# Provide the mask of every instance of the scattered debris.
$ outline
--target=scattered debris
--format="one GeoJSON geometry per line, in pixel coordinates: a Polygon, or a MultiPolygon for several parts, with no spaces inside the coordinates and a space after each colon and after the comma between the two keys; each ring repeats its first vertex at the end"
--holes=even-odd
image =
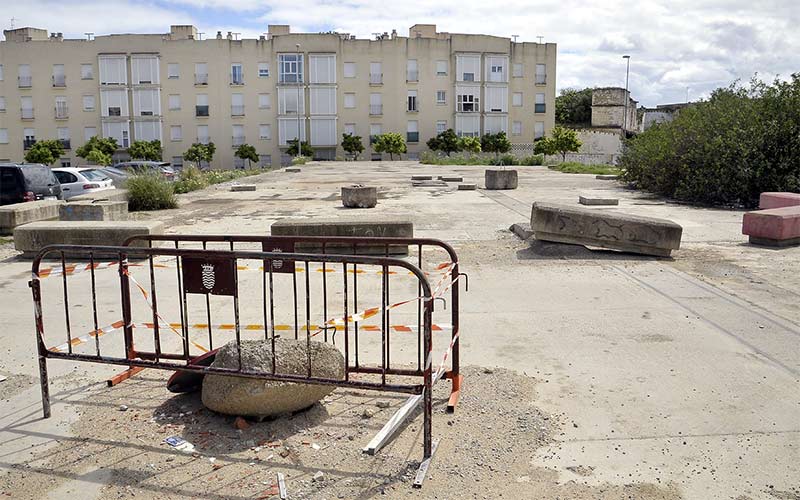
{"type": "Polygon", "coordinates": [[[123,404],[124,405],[120,405],[118,409],[120,411],[126,411],[128,410],[128,406],[123,404]]]}
{"type": "Polygon", "coordinates": [[[369,408],[365,408],[361,413],[361,417],[364,419],[369,419],[375,416],[375,411],[369,408]]]}
{"type": "Polygon", "coordinates": [[[390,402],[388,401],[383,400],[379,400],[374,404],[379,408],[385,409],[390,407],[390,402]]]}
{"type": "Polygon", "coordinates": [[[313,476],[312,480],[315,482],[320,482],[324,480],[324,473],[321,471],[317,471],[313,476]]]}
{"type": "Polygon", "coordinates": [[[282,500],[287,498],[288,495],[286,486],[284,476],[280,471],[277,475],[278,484],[279,490],[279,495],[282,500]]]}
{"type": "Polygon", "coordinates": [[[244,418],[240,417],[236,417],[234,421],[234,427],[239,430],[245,430],[249,428],[250,424],[244,418]]]}
{"type": "Polygon", "coordinates": [[[177,450],[187,453],[192,453],[196,450],[193,444],[179,437],[175,436],[171,436],[164,439],[164,443],[165,442],[177,450]]]}
{"type": "Polygon", "coordinates": [[[3,382],[7,380],[7,377],[5,376],[0,375],[0,382],[3,382]]]}
{"type": "Polygon", "coordinates": [[[315,443],[312,443],[311,445],[312,449],[316,450],[320,450],[321,446],[315,443]]]}

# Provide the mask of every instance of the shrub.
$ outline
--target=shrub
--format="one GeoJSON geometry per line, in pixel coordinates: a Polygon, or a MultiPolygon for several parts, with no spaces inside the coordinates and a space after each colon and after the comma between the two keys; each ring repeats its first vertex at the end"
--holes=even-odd
{"type": "Polygon", "coordinates": [[[308,157],[304,156],[300,156],[298,157],[293,157],[291,161],[292,166],[293,165],[302,165],[306,164],[309,159],[308,157]]]}
{"type": "Polygon", "coordinates": [[[602,175],[617,175],[621,173],[621,170],[616,166],[605,164],[585,164],[577,162],[564,162],[559,164],[550,166],[547,168],[565,173],[589,174],[602,175]]]}
{"type": "Polygon", "coordinates": [[[205,174],[196,167],[194,166],[187,166],[182,169],[178,180],[173,183],[174,192],[180,194],[202,189],[208,186],[208,181],[205,174]]]}
{"type": "Polygon", "coordinates": [[[487,160],[478,155],[456,156],[441,156],[429,151],[424,151],[420,153],[420,163],[424,164],[441,165],[487,165],[487,160]]]}
{"type": "Polygon", "coordinates": [[[519,162],[515,156],[508,154],[506,154],[501,156],[494,158],[490,160],[490,165],[500,166],[519,165],[519,162]]]}
{"type": "Polygon", "coordinates": [[[381,153],[389,153],[392,161],[394,154],[401,154],[407,151],[405,140],[401,134],[397,133],[384,133],[376,136],[373,146],[373,151],[381,153]]]}
{"type": "Polygon", "coordinates": [[[134,211],[144,211],[174,208],[178,206],[172,184],[160,175],[156,174],[146,174],[129,177],[126,184],[128,195],[129,210],[134,211]]]}
{"type": "Polygon", "coordinates": [[[520,165],[533,166],[543,165],[544,161],[544,155],[532,155],[524,158],[520,160],[520,165]]]}

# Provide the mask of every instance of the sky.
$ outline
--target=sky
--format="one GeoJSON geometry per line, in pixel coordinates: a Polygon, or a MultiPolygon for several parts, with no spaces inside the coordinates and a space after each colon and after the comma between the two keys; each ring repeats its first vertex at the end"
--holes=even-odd
{"type": "Polygon", "coordinates": [[[377,32],[390,32],[393,28],[406,37],[410,26],[417,23],[436,23],[438,31],[489,34],[507,37],[519,35],[518,41],[537,41],[539,36],[558,45],[557,87],[625,86],[625,54],[630,55],[630,87],[633,98],[646,106],[687,101],[707,98],[713,89],[758,75],[762,79],[786,78],[800,70],[800,6],[797,0],[506,0],[405,0],[401,2],[357,0],[0,0],[1,26],[9,29],[12,16],[16,26],[32,26],[63,33],[68,37],[83,37],[85,33],[168,33],[170,24],[193,24],[208,37],[219,31],[241,33],[243,38],[254,38],[267,31],[267,24],[290,24],[294,32],[340,31],[366,38],[377,32]]]}

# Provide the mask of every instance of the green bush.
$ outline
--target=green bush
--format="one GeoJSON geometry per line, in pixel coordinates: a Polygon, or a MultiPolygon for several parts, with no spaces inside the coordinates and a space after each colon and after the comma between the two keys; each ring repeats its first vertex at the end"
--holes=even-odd
{"type": "Polygon", "coordinates": [[[603,164],[585,164],[577,162],[564,162],[559,164],[550,166],[547,168],[565,173],[587,174],[602,175],[617,175],[621,174],[621,169],[613,165],[603,164]]]}
{"type": "Polygon", "coordinates": [[[194,166],[186,166],[181,171],[178,180],[173,183],[174,192],[180,194],[202,189],[208,186],[208,181],[204,172],[194,166]]]}
{"type": "Polygon", "coordinates": [[[520,165],[533,166],[543,165],[544,161],[544,155],[532,155],[524,158],[520,160],[520,165]]]}
{"type": "Polygon", "coordinates": [[[130,211],[145,211],[175,208],[178,206],[172,184],[162,176],[157,174],[145,174],[143,175],[138,175],[128,178],[126,185],[128,192],[128,206],[130,211]]]}
{"type": "Polygon", "coordinates": [[[504,154],[504,155],[491,159],[489,163],[490,165],[501,166],[508,166],[519,165],[519,162],[516,157],[510,154],[504,154]]]}
{"type": "Polygon", "coordinates": [[[487,165],[487,160],[477,155],[464,155],[442,156],[436,154],[430,151],[424,151],[420,153],[420,163],[424,164],[441,165],[487,165]]]}
{"type": "Polygon", "coordinates": [[[297,157],[293,157],[291,161],[291,165],[302,165],[306,164],[309,159],[308,157],[304,156],[299,156],[297,157]]]}

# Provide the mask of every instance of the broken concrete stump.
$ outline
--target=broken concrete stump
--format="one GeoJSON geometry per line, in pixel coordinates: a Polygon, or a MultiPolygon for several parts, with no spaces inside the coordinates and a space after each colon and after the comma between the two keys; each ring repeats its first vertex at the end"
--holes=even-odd
{"type": "Polygon", "coordinates": [[[761,210],[765,210],[777,208],[781,208],[791,206],[800,206],[800,193],[780,192],[765,192],[760,194],[759,207],[761,210]]]}
{"type": "Polygon", "coordinates": [[[522,240],[526,240],[534,235],[530,224],[526,223],[516,223],[509,227],[509,230],[522,240]]]}
{"type": "Polygon", "coordinates": [[[469,183],[464,183],[466,184],[459,184],[457,188],[457,190],[461,191],[462,190],[476,190],[478,185],[469,183]]]}
{"type": "Polygon", "coordinates": [[[463,181],[463,177],[459,176],[448,176],[444,175],[446,176],[438,176],[438,180],[440,180],[446,182],[461,182],[463,181]]]}
{"type": "Polygon", "coordinates": [[[781,247],[800,245],[800,205],[749,212],[744,214],[743,221],[742,233],[749,236],[750,243],[758,245],[781,247]]]}
{"type": "Polygon", "coordinates": [[[65,221],[120,221],[128,219],[128,201],[121,201],[95,200],[97,201],[87,201],[71,202],[60,206],[60,220],[65,221]]]}
{"type": "MultiPolygon", "coordinates": [[[[121,246],[127,238],[137,235],[164,234],[164,223],[159,221],[43,221],[23,225],[15,229],[14,234],[15,248],[23,253],[23,257],[34,257],[44,246],[61,244],[100,246],[121,246]]],[[[98,250],[94,257],[118,257],[117,253],[109,253],[98,250]]],[[[148,246],[146,242],[138,241],[131,246],[131,254],[135,254],[135,248],[148,246]]],[[[54,253],[48,257],[53,258],[58,255],[54,253]]],[[[87,258],[86,254],[78,254],[87,258]]]]}
{"type": "Polygon", "coordinates": [[[617,175],[603,174],[599,174],[594,177],[598,180],[618,180],[619,176],[617,175]]]}
{"type": "MultiPolygon", "coordinates": [[[[272,417],[301,410],[311,406],[332,392],[335,386],[252,379],[224,375],[208,374],[203,381],[202,401],[205,406],[214,411],[228,415],[259,417],[272,417]]],[[[275,342],[275,370],[277,374],[306,376],[308,372],[308,348],[305,340],[277,338],[275,342]]],[[[344,379],[344,357],[336,347],[322,342],[310,341],[311,371],[313,377],[336,379],[344,379]]],[[[271,342],[266,340],[242,340],[241,345],[241,361],[243,370],[271,373],[273,356],[271,342]]],[[[234,341],[220,348],[211,367],[238,369],[238,348],[234,341]]]]}
{"type": "Polygon", "coordinates": [[[105,189],[72,197],[66,202],[69,203],[88,201],[128,201],[128,190],[124,189],[110,188],[112,189],[105,189]]]}
{"type": "Polygon", "coordinates": [[[672,250],[679,248],[683,227],[669,220],[637,216],[622,213],[600,212],[572,206],[535,202],[532,209],[531,226],[537,240],[582,245],[656,256],[669,256],[672,250]]]}
{"type": "MultiPolygon", "coordinates": [[[[413,223],[406,219],[318,219],[284,219],[274,222],[271,226],[271,236],[339,236],[371,238],[376,237],[390,237],[413,238],[413,223]]],[[[356,246],[355,254],[378,255],[386,255],[386,245],[374,244],[364,244],[356,246]]],[[[326,245],[326,253],[339,254],[353,254],[353,245],[344,243],[330,243],[326,245]]],[[[295,251],[303,253],[322,253],[322,244],[299,242],[295,244],[295,251]]],[[[388,251],[389,255],[408,255],[408,245],[389,245],[388,251]]]]}
{"type": "Polygon", "coordinates": [[[256,191],[256,185],[254,184],[234,184],[230,186],[230,191],[233,192],[241,192],[256,191]]]}
{"type": "Polygon", "coordinates": [[[297,173],[301,172],[301,169],[297,167],[286,167],[284,171],[288,173],[297,173]]]}
{"type": "Polygon", "coordinates": [[[516,170],[490,169],[485,170],[485,186],[487,190],[505,190],[516,189],[518,186],[518,174],[516,170]]]}
{"type": "Polygon", "coordinates": [[[620,201],[616,198],[594,194],[584,194],[579,196],[579,202],[581,205],[594,206],[599,206],[618,205],[620,201]]]}
{"type": "Polygon", "coordinates": [[[40,221],[55,220],[59,219],[59,211],[64,202],[60,200],[40,200],[7,205],[0,207],[0,234],[12,234],[15,228],[24,224],[40,221]]]}
{"type": "Polygon", "coordinates": [[[351,208],[374,208],[377,204],[377,188],[373,186],[354,185],[350,186],[345,186],[341,188],[342,203],[344,207],[351,208]]]}
{"type": "Polygon", "coordinates": [[[433,179],[434,178],[430,175],[412,175],[411,180],[414,181],[428,181],[433,179]]]}

